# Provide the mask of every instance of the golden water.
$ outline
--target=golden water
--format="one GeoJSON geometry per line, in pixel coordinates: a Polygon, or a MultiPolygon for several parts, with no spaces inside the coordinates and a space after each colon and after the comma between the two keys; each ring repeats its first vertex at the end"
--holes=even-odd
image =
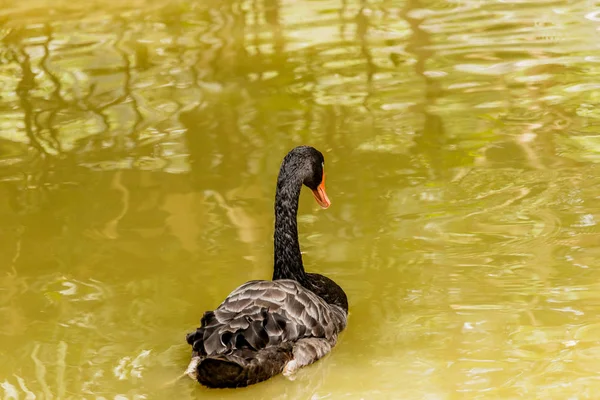
{"type": "Polygon", "coordinates": [[[0,395],[5,399],[508,399],[597,399],[600,392],[600,199],[600,5],[597,1],[505,0],[391,1],[327,0],[99,1],[1,0],[0,15],[0,395]],[[275,178],[282,156],[296,144],[311,144],[325,153],[331,208],[324,211],[304,192],[299,213],[301,238],[307,269],[329,275],[346,290],[352,307],[348,327],[331,355],[305,370],[292,382],[280,377],[247,389],[211,392],[188,379],[171,382],[184,371],[190,356],[184,334],[196,327],[203,312],[214,307],[234,288],[247,280],[269,278],[272,271],[272,214],[275,178]]]}

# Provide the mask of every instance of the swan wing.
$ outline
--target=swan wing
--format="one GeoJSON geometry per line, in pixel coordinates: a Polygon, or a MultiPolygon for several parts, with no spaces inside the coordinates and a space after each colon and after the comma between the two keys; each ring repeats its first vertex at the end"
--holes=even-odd
{"type": "Polygon", "coordinates": [[[292,343],[302,338],[313,337],[326,339],[334,344],[340,331],[346,326],[346,313],[340,307],[328,304],[322,299],[293,280],[277,280],[275,281],[253,281],[245,283],[233,291],[216,310],[206,312],[201,321],[201,326],[187,337],[188,343],[193,346],[194,351],[204,356],[210,356],[233,353],[248,354],[267,347],[283,345],[287,342],[292,343]]]}

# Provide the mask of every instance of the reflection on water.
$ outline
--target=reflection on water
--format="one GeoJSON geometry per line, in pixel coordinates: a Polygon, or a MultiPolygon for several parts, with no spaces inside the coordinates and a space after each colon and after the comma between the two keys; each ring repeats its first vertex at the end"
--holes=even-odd
{"type": "Polygon", "coordinates": [[[454,1],[268,0],[203,2],[151,0],[81,3],[3,0],[0,21],[0,262],[0,299],[1,343],[0,392],[5,399],[62,398],[131,399],[158,398],[401,398],[406,399],[593,398],[599,389],[600,273],[596,272],[600,185],[599,91],[600,61],[598,50],[600,19],[592,1],[454,1]],[[351,305],[350,325],[333,353],[289,382],[280,377],[244,390],[210,392],[187,380],[171,383],[186,367],[189,354],[183,335],[196,325],[203,311],[215,307],[230,290],[247,280],[271,277],[272,205],[275,179],[281,158],[290,147],[307,142],[324,151],[328,165],[328,188],[334,207],[320,212],[305,198],[300,211],[301,240],[308,268],[331,276],[347,290],[351,305]]]}

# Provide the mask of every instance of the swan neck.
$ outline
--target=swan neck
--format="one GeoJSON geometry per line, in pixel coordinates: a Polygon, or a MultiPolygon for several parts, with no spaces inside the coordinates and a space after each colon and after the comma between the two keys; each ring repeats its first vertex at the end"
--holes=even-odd
{"type": "Polygon", "coordinates": [[[274,267],[273,280],[282,279],[292,279],[302,283],[306,280],[306,276],[303,265],[301,252],[298,238],[297,217],[299,198],[302,185],[302,181],[298,178],[293,176],[286,176],[284,168],[282,168],[278,180],[275,203],[274,257],[274,267]]]}

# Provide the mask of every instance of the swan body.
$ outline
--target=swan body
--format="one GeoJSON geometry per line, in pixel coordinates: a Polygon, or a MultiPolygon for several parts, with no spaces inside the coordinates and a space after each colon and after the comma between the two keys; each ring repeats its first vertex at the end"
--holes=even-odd
{"type": "Polygon", "coordinates": [[[301,146],[294,149],[284,158],[278,180],[275,209],[275,261],[272,281],[250,281],[238,287],[213,311],[206,311],[201,320],[201,326],[187,336],[187,341],[192,347],[192,359],[186,373],[207,387],[216,388],[228,388],[243,387],[260,382],[280,373],[290,377],[299,369],[316,361],[329,353],[336,344],[340,332],[346,327],[348,310],[347,298],[342,288],[326,276],[304,272],[298,240],[296,216],[300,191],[302,183],[312,189],[318,203],[327,208],[330,203],[324,188],[324,162],[322,154],[312,147],[301,146]]]}

